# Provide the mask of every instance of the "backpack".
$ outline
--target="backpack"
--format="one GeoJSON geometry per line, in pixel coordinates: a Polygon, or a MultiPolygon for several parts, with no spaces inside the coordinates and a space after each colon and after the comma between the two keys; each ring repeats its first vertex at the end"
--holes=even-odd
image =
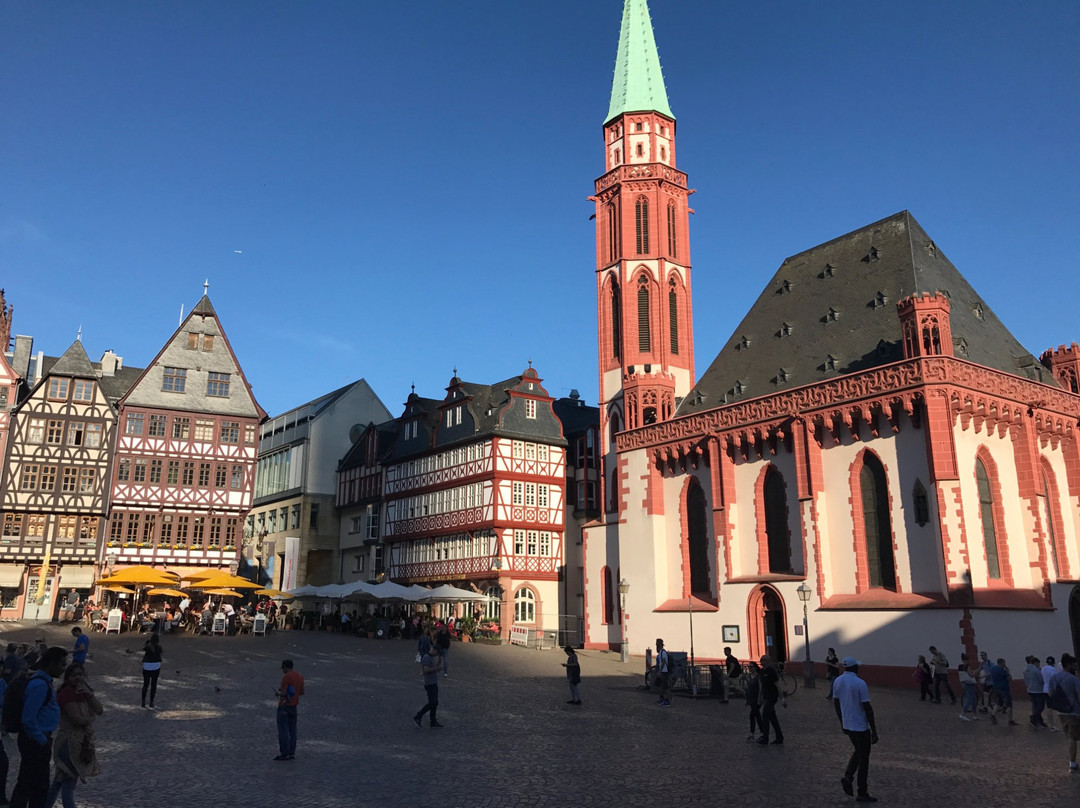
{"type": "MultiPolygon", "coordinates": [[[[22,719],[25,689],[37,671],[24,669],[8,686],[4,695],[2,713],[0,717],[0,727],[9,734],[18,734],[22,728],[22,719]]],[[[46,682],[46,704],[50,698],[54,698],[53,687],[46,682]]]]}

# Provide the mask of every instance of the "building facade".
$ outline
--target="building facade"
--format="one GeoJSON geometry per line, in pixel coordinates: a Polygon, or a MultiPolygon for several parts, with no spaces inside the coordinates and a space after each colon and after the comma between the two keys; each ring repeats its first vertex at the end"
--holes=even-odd
{"type": "Polygon", "coordinates": [[[671,349],[690,344],[673,323],[689,322],[688,250],[680,202],[686,176],[674,171],[674,132],[644,0],[626,0],[609,119],[604,128],[606,172],[597,183],[599,354],[604,452],[604,518],[585,532],[586,647],[613,648],[625,639],[639,655],[660,636],[671,649],[690,650],[692,636],[698,658],[717,658],[728,645],[742,658],[823,659],[828,646],[859,657],[874,675],[906,677],[910,654],[931,644],[973,655],[982,647],[1013,660],[1027,656],[1033,636],[1047,652],[1080,647],[1080,435],[1080,350],[1074,345],[1035,357],[1022,347],[906,210],[785,260],[704,375],[695,382],[692,364],[671,349]],[[641,237],[659,231],[674,265],[664,274],[668,258],[641,237]],[[617,581],[628,583],[625,614],[616,601],[617,581]],[[801,595],[806,595],[808,636],[802,634],[801,595]],[[653,297],[667,290],[668,308],[656,308],[653,297]],[[627,189],[634,195],[632,219],[625,218],[627,189]]]}
{"type": "Polygon", "coordinates": [[[151,564],[179,568],[205,568],[230,569],[239,564],[242,531],[253,497],[258,426],[266,417],[253,394],[209,298],[205,294],[119,402],[116,454],[111,477],[111,503],[104,560],[110,569],[130,564],[151,564]]]}

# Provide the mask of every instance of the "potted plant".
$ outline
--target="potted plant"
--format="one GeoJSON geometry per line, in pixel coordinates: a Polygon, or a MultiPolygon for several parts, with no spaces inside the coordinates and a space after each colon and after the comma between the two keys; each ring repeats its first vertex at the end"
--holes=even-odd
{"type": "Polygon", "coordinates": [[[475,618],[470,615],[455,623],[460,631],[460,638],[462,642],[469,642],[473,640],[473,636],[477,629],[477,622],[475,618]]]}

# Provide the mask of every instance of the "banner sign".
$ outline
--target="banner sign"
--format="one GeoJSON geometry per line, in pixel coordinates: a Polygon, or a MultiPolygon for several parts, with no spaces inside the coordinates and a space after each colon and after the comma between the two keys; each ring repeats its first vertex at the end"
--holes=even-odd
{"type": "Polygon", "coordinates": [[[288,591],[298,587],[298,562],[300,539],[299,537],[286,537],[285,542],[285,555],[283,568],[281,590],[288,591]]]}

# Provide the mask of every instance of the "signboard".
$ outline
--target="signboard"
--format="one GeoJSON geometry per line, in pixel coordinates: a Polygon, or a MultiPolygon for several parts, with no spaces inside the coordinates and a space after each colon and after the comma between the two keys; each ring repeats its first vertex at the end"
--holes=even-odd
{"type": "Polygon", "coordinates": [[[113,609],[109,611],[107,618],[106,634],[113,631],[119,634],[121,631],[122,626],[123,612],[119,609],[113,609]]]}
{"type": "Polygon", "coordinates": [[[286,537],[285,542],[285,554],[282,578],[281,589],[287,591],[298,587],[298,561],[300,540],[299,537],[286,537]]]}

